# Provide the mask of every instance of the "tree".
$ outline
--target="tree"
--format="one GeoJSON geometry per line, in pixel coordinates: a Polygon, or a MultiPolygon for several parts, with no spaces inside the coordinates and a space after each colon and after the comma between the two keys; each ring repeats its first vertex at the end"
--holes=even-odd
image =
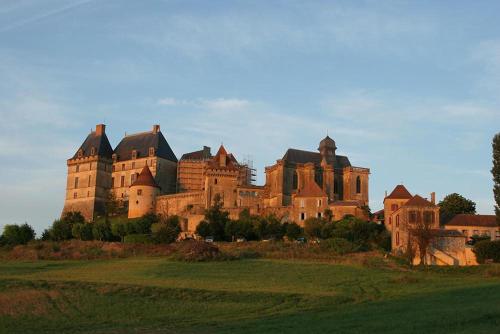
{"type": "Polygon", "coordinates": [[[320,238],[321,236],[321,232],[323,228],[324,223],[321,219],[317,218],[307,218],[305,222],[304,227],[304,231],[307,236],[311,238],[320,238]]]}
{"type": "Polygon", "coordinates": [[[76,212],[66,212],[61,219],[54,221],[52,225],[47,234],[43,233],[42,239],[48,236],[51,240],[56,241],[60,241],[72,239],[73,237],[72,229],[75,224],[86,224],[85,219],[80,212],[74,211],[76,212]]]}
{"type": "Polygon", "coordinates": [[[295,240],[301,236],[303,232],[303,229],[297,224],[293,222],[291,223],[286,224],[286,230],[285,234],[288,239],[291,240],[295,240]]]}
{"type": "Polygon", "coordinates": [[[225,227],[226,223],[230,221],[229,217],[229,213],[226,211],[222,211],[223,205],[222,199],[219,193],[214,196],[214,204],[210,208],[206,210],[205,215],[205,220],[210,224],[212,235],[216,240],[224,240],[225,236],[225,227]]]}
{"type": "Polygon", "coordinates": [[[202,237],[203,238],[205,238],[212,235],[212,231],[210,223],[204,220],[203,219],[198,225],[196,229],[196,234],[202,237]]]}
{"type": "Polygon", "coordinates": [[[113,236],[111,232],[111,227],[109,221],[106,219],[102,220],[99,220],[93,223],[92,229],[92,233],[93,237],[95,240],[104,241],[111,241],[113,240],[113,236]]]}
{"type": "Polygon", "coordinates": [[[88,241],[93,239],[92,228],[92,224],[88,223],[77,223],[79,224],[74,224],[72,228],[72,234],[74,238],[85,241],[88,241]]]}
{"type": "Polygon", "coordinates": [[[119,211],[121,205],[120,201],[117,200],[115,195],[113,191],[108,190],[106,194],[105,207],[104,206],[105,211],[104,213],[106,218],[108,218],[116,215],[120,212],[119,211]]]}
{"type": "Polygon", "coordinates": [[[154,223],[151,227],[152,235],[153,240],[157,243],[164,243],[168,244],[176,241],[181,231],[180,224],[180,220],[178,216],[171,216],[165,219],[163,217],[158,223],[154,223]]]}
{"type": "Polygon", "coordinates": [[[441,201],[438,204],[440,208],[440,216],[441,224],[444,224],[450,221],[455,215],[460,214],[476,214],[476,204],[471,200],[465,198],[459,194],[453,193],[448,195],[441,201]]]}
{"type": "Polygon", "coordinates": [[[326,221],[328,222],[332,222],[333,220],[334,214],[333,216],[333,211],[330,209],[328,208],[324,210],[323,216],[324,216],[326,221]]]}
{"type": "Polygon", "coordinates": [[[3,233],[1,238],[3,244],[9,245],[13,246],[21,244],[26,244],[30,241],[34,239],[35,235],[34,229],[26,223],[22,225],[5,225],[3,233]]]}
{"type": "Polygon", "coordinates": [[[113,235],[120,238],[121,242],[125,241],[124,240],[124,238],[128,233],[128,231],[126,223],[120,221],[116,221],[111,224],[111,231],[113,235]]]}
{"type": "Polygon", "coordinates": [[[494,197],[496,203],[495,207],[495,211],[497,219],[497,222],[500,226],[500,133],[498,133],[494,136],[492,145],[493,151],[493,166],[491,171],[493,176],[494,185],[493,189],[494,197]]]}
{"type": "Polygon", "coordinates": [[[417,222],[410,228],[409,233],[409,238],[413,239],[415,245],[418,250],[420,259],[420,264],[423,265],[427,264],[427,260],[426,258],[429,247],[435,236],[435,232],[433,230],[433,224],[431,219],[427,219],[424,217],[417,217],[417,222]]]}

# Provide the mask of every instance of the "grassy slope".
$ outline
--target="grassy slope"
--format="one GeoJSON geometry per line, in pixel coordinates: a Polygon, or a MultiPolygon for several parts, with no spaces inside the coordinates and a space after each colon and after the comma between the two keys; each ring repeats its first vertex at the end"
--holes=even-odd
{"type": "Polygon", "coordinates": [[[105,333],[132,332],[223,332],[232,333],[273,332],[410,333],[435,332],[446,333],[495,332],[500,324],[500,279],[484,275],[485,268],[436,268],[424,271],[413,271],[386,266],[370,267],[294,261],[258,260],[206,263],[181,263],[158,258],[131,258],[115,260],[56,262],[0,262],[0,332],[11,333],[48,332],[100,332],[105,333]]]}

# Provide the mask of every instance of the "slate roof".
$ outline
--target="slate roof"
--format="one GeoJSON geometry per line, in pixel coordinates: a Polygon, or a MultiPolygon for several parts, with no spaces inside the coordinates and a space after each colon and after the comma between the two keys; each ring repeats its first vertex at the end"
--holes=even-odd
{"type": "Polygon", "coordinates": [[[92,131],[87,137],[83,143],[71,159],[74,159],[78,158],[78,152],[82,149],[83,153],[82,157],[87,157],[91,156],[91,150],[93,146],[95,149],[96,155],[107,158],[112,159],[113,150],[105,133],[98,135],[96,131],[92,131]]]}
{"type": "MultiPolygon", "coordinates": [[[[322,159],[321,153],[294,149],[288,149],[284,156],[283,156],[282,160],[292,163],[307,163],[311,162],[315,164],[320,164],[322,159]]],[[[345,156],[337,155],[335,157],[335,162],[334,166],[337,168],[342,168],[351,166],[349,159],[345,156]]]]}
{"type": "Polygon", "coordinates": [[[411,193],[403,186],[405,185],[397,185],[394,190],[393,190],[389,196],[385,197],[385,199],[411,199],[412,197],[411,193]]]}
{"type": "Polygon", "coordinates": [[[403,205],[408,207],[412,206],[425,207],[431,206],[435,206],[435,204],[433,204],[429,201],[425,199],[418,195],[416,195],[414,196],[403,205]]]}
{"type": "Polygon", "coordinates": [[[125,136],[116,147],[114,152],[117,156],[117,161],[124,161],[132,159],[132,151],[136,149],[138,158],[149,156],[149,148],[152,147],[155,149],[155,156],[169,160],[174,162],[178,161],[174,153],[163,135],[160,131],[156,132],[152,131],[130,135],[125,136]]]}
{"type": "Polygon", "coordinates": [[[210,148],[208,147],[204,147],[204,149],[197,151],[187,153],[183,154],[180,160],[199,160],[210,159],[214,156],[210,153],[210,148]]]}
{"type": "Polygon", "coordinates": [[[314,182],[307,182],[305,187],[301,189],[298,190],[297,193],[296,197],[327,197],[327,196],[323,190],[321,189],[317,183],[313,181],[314,182]]]}
{"type": "Polygon", "coordinates": [[[496,219],[496,215],[483,215],[463,214],[459,214],[455,216],[447,223],[444,225],[451,226],[470,226],[491,227],[497,227],[499,226],[496,219]]]}
{"type": "Polygon", "coordinates": [[[154,178],[148,166],[146,164],[142,170],[135,181],[131,186],[149,186],[153,187],[160,188],[154,179],[154,178]]]}

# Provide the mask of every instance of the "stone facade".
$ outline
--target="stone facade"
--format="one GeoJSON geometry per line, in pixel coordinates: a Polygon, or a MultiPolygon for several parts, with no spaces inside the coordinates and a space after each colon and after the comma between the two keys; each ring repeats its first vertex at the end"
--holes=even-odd
{"type": "Polygon", "coordinates": [[[272,213],[303,225],[307,218],[322,217],[326,209],[332,210],[335,219],[340,219],[347,215],[352,215],[367,219],[366,212],[361,208],[369,203],[369,169],[351,166],[349,159],[344,156],[336,155],[336,143],[328,136],[320,142],[318,152],[289,149],[275,165],[266,167],[266,183],[262,186],[253,185],[253,169],[246,163],[239,163],[234,155],[221,146],[215,156],[211,155],[210,148],[205,146],[202,150],[184,154],[179,162],[156,124],[151,131],[125,136],[113,150],[105,134],[105,125],[99,125],[89,135],[78,151],[68,162],[67,192],[64,211],[81,211],[89,222],[102,213],[109,192],[129,206],[129,217],[137,217],[149,212],[165,215],[180,215],[183,219],[184,233],[193,232],[205,210],[213,204],[215,196],[220,196],[224,207],[234,219],[244,209],[248,209],[252,214],[265,215],[272,213]]]}
{"type": "Polygon", "coordinates": [[[148,166],[159,188],[159,194],[175,193],[176,183],[177,159],[160,130],[159,126],[155,125],[151,131],[125,136],[113,151],[105,132],[105,125],[99,124],[87,137],[74,156],[67,160],[68,171],[65,203],[63,213],[71,211],[80,211],[87,220],[91,221],[104,214],[104,205],[111,191],[117,198],[125,203],[129,202],[130,187],[137,178],[144,167],[148,166]]]}

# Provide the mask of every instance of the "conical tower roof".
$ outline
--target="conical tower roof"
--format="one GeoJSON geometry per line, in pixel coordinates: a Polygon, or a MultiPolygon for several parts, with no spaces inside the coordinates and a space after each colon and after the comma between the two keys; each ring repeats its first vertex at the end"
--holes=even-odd
{"type": "Polygon", "coordinates": [[[153,187],[160,188],[157,184],[148,166],[146,164],[139,175],[135,181],[131,186],[131,187],[136,186],[149,186],[153,187]]]}

